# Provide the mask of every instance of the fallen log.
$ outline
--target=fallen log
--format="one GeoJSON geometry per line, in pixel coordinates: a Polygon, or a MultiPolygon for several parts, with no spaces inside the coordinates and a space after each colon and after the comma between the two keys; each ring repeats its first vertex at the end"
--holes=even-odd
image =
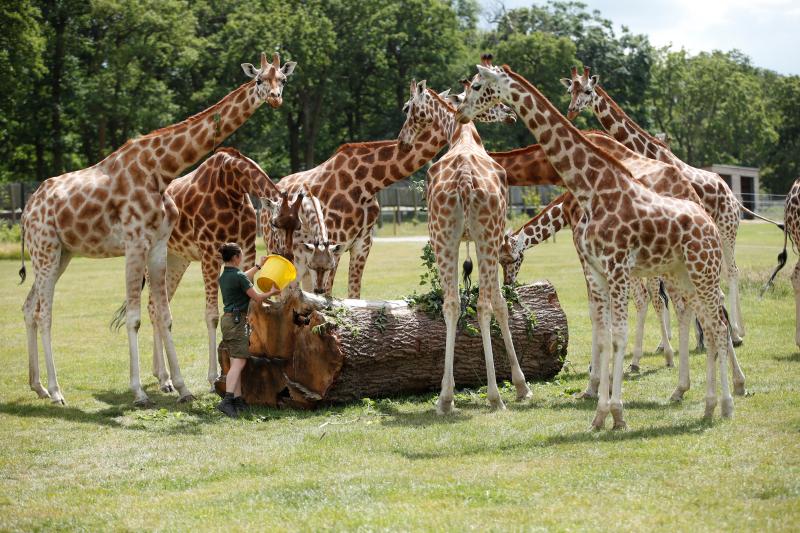
{"type": "MultiPolygon", "coordinates": [[[[366,397],[376,398],[418,392],[438,390],[443,372],[445,345],[445,324],[442,316],[436,317],[400,301],[328,300],[296,289],[279,302],[263,305],[251,304],[247,319],[251,328],[250,347],[251,357],[242,375],[242,393],[248,404],[312,408],[321,403],[339,403],[366,397]]],[[[545,380],[554,377],[560,370],[567,352],[568,332],[566,319],[553,286],[547,281],[516,288],[517,297],[510,310],[509,324],[520,364],[528,380],[545,380]]],[[[459,331],[456,338],[454,372],[456,387],[475,387],[487,384],[481,336],[475,334],[477,325],[473,319],[467,319],[468,325],[459,331]]],[[[492,339],[497,380],[510,380],[510,369],[499,329],[493,326],[492,339]]],[[[220,352],[220,363],[225,374],[228,368],[227,354],[220,352]]],[[[224,393],[224,375],[217,384],[217,392],[224,393]]]]}

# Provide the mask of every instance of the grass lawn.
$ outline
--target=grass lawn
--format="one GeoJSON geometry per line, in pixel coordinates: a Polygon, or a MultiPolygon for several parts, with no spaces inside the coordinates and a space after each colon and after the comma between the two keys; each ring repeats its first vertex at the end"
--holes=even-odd
{"type": "MultiPolygon", "coordinates": [[[[568,234],[528,254],[521,280],[547,278],[555,284],[570,325],[569,366],[553,383],[533,383],[534,400],[518,405],[509,387],[502,388],[509,410],[491,413],[480,391],[461,391],[454,416],[437,417],[434,411],[435,394],[387,400],[373,400],[309,413],[258,408],[248,419],[227,420],[213,409],[217,397],[206,392],[206,337],[199,267],[192,265],[173,302],[174,332],[182,369],[197,400],[193,405],[177,407],[174,395],[161,394],[150,374],[151,329],[145,318],[141,333],[143,381],[156,409],[134,410],[128,386],[127,343],[125,333],[111,333],[106,325],[123,295],[123,261],[75,259],[57,287],[53,333],[55,358],[67,406],[58,407],[37,398],[28,388],[25,330],[20,308],[31,282],[17,287],[19,261],[0,261],[0,471],[0,530],[79,529],[83,530],[200,529],[316,530],[321,529],[575,530],[582,529],[667,530],[796,530],[800,521],[800,354],[794,343],[794,305],[787,271],[781,274],[775,291],[760,301],[756,291],[771,268],[784,238],[774,227],[762,223],[742,225],[737,253],[743,280],[745,343],[737,352],[747,377],[748,397],[737,398],[734,420],[702,423],[706,356],[692,356],[692,387],[682,405],[667,402],[677,380],[677,369],[664,369],[662,356],[646,353],[641,374],[625,379],[624,394],[628,432],[588,432],[596,403],[571,399],[571,393],[585,385],[591,332],[582,277],[568,234]]],[[[365,298],[398,298],[415,290],[420,272],[420,243],[376,243],[366,269],[365,298]]],[[[651,311],[645,344],[650,350],[658,343],[658,329],[651,311]]],[[[340,270],[335,291],[342,295],[347,276],[340,270]]]]}

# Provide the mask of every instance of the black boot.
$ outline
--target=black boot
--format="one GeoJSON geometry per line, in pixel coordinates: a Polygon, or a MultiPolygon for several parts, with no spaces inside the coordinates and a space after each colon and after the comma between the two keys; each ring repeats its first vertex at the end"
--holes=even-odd
{"type": "Polygon", "coordinates": [[[233,404],[236,410],[237,414],[240,414],[248,410],[249,408],[248,404],[244,400],[242,396],[233,398],[233,404]]]}
{"type": "Polygon", "coordinates": [[[216,407],[216,408],[227,416],[233,418],[238,418],[238,413],[234,403],[234,398],[232,393],[226,393],[223,399],[216,407]]]}

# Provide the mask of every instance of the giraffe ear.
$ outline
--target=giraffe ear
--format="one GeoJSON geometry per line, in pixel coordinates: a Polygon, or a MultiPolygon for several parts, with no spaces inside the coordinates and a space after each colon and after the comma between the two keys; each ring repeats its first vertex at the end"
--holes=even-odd
{"type": "Polygon", "coordinates": [[[260,70],[256,69],[251,63],[242,63],[241,66],[243,70],[245,75],[250,78],[256,78],[260,74],[260,70]]]}
{"type": "Polygon", "coordinates": [[[417,85],[417,91],[420,93],[424,93],[426,90],[426,80],[421,80],[417,85]]]}
{"type": "Polygon", "coordinates": [[[597,75],[593,75],[590,77],[589,86],[590,88],[594,88],[595,85],[599,83],[599,76],[597,75]]]}
{"type": "Polygon", "coordinates": [[[288,77],[292,74],[296,67],[297,63],[293,61],[288,61],[290,62],[285,63],[281,70],[284,75],[284,76],[288,77]]]}
{"type": "Polygon", "coordinates": [[[439,95],[442,99],[447,99],[447,96],[448,98],[450,92],[450,88],[449,88],[444,91],[440,92],[439,95]]]}
{"type": "Polygon", "coordinates": [[[486,67],[482,65],[476,65],[477,69],[478,69],[479,73],[484,80],[490,81],[494,81],[498,79],[497,73],[492,69],[486,67]]]}
{"type": "Polygon", "coordinates": [[[339,253],[343,248],[343,244],[333,244],[335,245],[330,245],[330,247],[329,248],[332,253],[339,253]]]}
{"type": "Polygon", "coordinates": [[[304,247],[310,251],[314,251],[316,248],[316,246],[312,244],[304,242],[302,243],[301,243],[304,247]]]}
{"type": "Polygon", "coordinates": [[[569,93],[572,86],[572,80],[567,78],[561,78],[560,81],[565,87],[569,93]]]}

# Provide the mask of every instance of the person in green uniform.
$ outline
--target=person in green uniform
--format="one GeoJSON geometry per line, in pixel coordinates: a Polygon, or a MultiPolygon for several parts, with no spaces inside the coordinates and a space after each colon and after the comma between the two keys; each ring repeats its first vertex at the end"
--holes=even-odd
{"type": "Polygon", "coordinates": [[[260,302],[281,292],[276,286],[265,293],[259,293],[254,290],[252,281],[255,274],[264,264],[266,257],[262,257],[257,264],[244,272],[241,270],[242,250],[237,243],[226,243],[220,248],[219,252],[224,262],[224,269],[218,280],[224,306],[220,324],[222,335],[221,347],[228,350],[231,365],[226,377],[226,393],[222,401],[217,405],[217,409],[230,417],[235,417],[247,407],[241,395],[241,385],[240,376],[249,356],[249,340],[246,328],[248,307],[251,299],[260,302]]]}

